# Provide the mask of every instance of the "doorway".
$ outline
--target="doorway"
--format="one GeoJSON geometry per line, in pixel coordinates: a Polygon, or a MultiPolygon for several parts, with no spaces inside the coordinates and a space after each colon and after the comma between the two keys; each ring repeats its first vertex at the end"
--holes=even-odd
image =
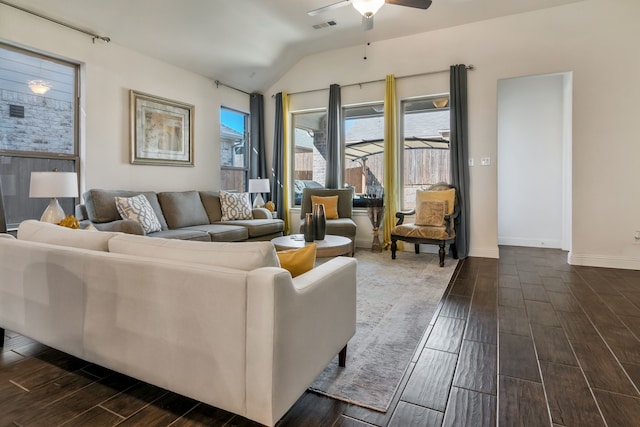
{"type": "Polygon", "coordinates": [[[555,73],[550,74],[503,79],[498,81],[497,107],[498,149],[498,245],[558,248],[569,251],[571,244],[571,205],[572,73],[555,73]]]}

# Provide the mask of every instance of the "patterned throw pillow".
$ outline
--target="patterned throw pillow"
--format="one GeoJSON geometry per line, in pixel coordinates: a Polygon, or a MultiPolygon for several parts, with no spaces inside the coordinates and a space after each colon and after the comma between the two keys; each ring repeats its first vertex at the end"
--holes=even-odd
{"type": "Polygon", "coordinates": [[[123,197],[115,197],[116,208],[123,219],[136,220],[141,224],[146,234],[153,232],[161,231],[161,225],[147,198],[141,194],[136,196],[127,198],[123,197]]]}
{"type": "Polygon", "coordinates": [[[430,200],[428,201],[423,201],[418,205],[416,214],[415,225],[430,226],[444,226],[444,218],[447,208],[447,201],[441,200],[430,200]]]}
{"type": "Polygon", "coordinates": [[[252,206],[248,193],[232,193],[220,191],[220,196],[222,216],[221,221],[236,220],[243,220],[252,219],[252,206]]]}

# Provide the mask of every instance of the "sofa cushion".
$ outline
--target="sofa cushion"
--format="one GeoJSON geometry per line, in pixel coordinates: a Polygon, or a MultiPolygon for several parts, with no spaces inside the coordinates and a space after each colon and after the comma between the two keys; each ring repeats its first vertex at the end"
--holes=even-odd
{"type": "Polygon", "coordinates": [[[153,209],[160,223],[163,230],[168,228],[155,192],[125,191],[127,190],[111,190],[93,189],[84,193],[83,197],[89,219],[94,223],[102,223],[114,221],[121,219],[120,215],[115,204],[115,197],[131,197],[140,194],[145,195],[153,209]]]}
{"type": "MultiPolygon", "coordinates": [[[[152,237],[158,237],[170,239],[190,240],[194,241],[198,241],[211,242],[209,234],[205,231],[193,230],[186,228],[182,228],[180,229],[174,229],[162,230],[158,232],[147,234],[147,236],[152,237]]],[[[135,233],[128,233],[131,234],[137,234],[135,233]]]]}
{"type": "Polygon", "coordinates": [[[279,219],[254,219],[250,220],[244,220],[222,221],[221,224],[232,226],[241,226],[247,229],[248,233],[248,238],[251,238],[269,235],[276,233],[283,233],[284,227],[284,221],[279,219]]]}
{"type": "Polygon", "coordinates": [[[249,237],[247,228],[242,226],[236,225],[221,224],[205,224],[183,228],[182,230],[196,231],[198,232],[207,233],[210,241],[219,242],[237,242],[247,240],[249,237]]]}
{"type": "Polygon", "coordinates": [[[162,208],[167,224],[170,229],[176,229],[196,225],[209,223],[209,219],[202,203],[199,193],[196,191],[186,191],[182,192],[162,192],[158,193],[158,199],[162,208]]]}
{"type": "Polygon", "coordinates": [[[201,200],[206,212],[209,219],[209,223],[214,223],[220,221],[222,216],[221,203],[219,195],[217,192],[207,191],[201,191],[199,192],[201,200]]]}
{"type": "Polygon", "coordinates": [[[148,200],[143,194],[131,197],[115,197],[115,201],[116,207],[122,219],[126,219],[138,221],[142,226],[146,234],[149,233],[160,231],[162,228],[160,223],[155,213],[148,200]]]}
{"type": "Polygon", "coordinates": [[[220,196],[222,212],[222,221],[252,219],[252,207],[248,193],[232,193],[221,191],[220,196]]]}
{"type": "Polygon", "coordinates": [[[281,267],[289,271],[292,277],[296,277],[314,268],[316,259],[317,243],[312,243],[301,248],[286,250],[277,252],[277,254],[281,267]]]}
{"type": "Polygon", "coordinates": [[[122,233],[88,231],[77,229],[72,229],[48,223],[35,220],[27,220],[20,223],[18,230],[18,239],[28,241],[99,251],[108,251],[108,241],[122,233]]]}
{"type": "Polygon", "coordinates": [[[245,242],[231,243],[209,242],[210,243],[158,238],[151,238],[143,236],[122,234],[109,243],[109,251],[122,254],[181,261],[232,268],[247,271],[263,267],[280,267],[274,246],[269,242],[245,242]]]}

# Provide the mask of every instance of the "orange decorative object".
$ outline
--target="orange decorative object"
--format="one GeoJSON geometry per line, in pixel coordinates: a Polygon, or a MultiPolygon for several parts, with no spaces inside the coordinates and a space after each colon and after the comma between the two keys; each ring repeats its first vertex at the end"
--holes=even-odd
{"type": "Polygon", "coordinates": [[[67,215],[64,219],[63,218],[59,224],[61,226],[62,226],[73,229],[79,229],[79,222],[77,218],[76,218],[72,215],[67,215]]]}
{"type": "Polygon", "coordinates": [[[275,205],[273,201],[269,201],[265,204],[265,208],[272,212],[275,211],[275,205]]]}

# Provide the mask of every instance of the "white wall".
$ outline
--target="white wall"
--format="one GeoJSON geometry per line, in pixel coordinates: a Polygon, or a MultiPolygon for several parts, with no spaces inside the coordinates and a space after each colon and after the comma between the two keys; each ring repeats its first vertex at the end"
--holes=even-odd
{"type": "MultiPolygon", "coordinates": [[[[640,230],[640,199],[638,195],[640,147],[637,130],[637,100],[640,96],[640,85],[635,78],[640,72],[640,55],[635,54],[640,36],[640,3],[636,0],[586,0],[564,6],[500,18],[373,44],[369,46],[366,61],[362,59],[362,46],[322,53],[304,58],[268,90],[268,94],[284,91],[291,92],[326,87],[332,83],[347,84],[383,78],[390,73],[400,76],[442,69],[457,63],[473,64],[477,68],[469,73],[469,152],[477,160],[485,155],[495,159],[497,151],[497,80],[511,77],[568,72],[573,72],[573,185],[572,248],[569,256],[572,263],[640,269],[640,245],[633,244],[633,230],[640,230]]],[[[470,253],[475,256],[497,257],[497,169],[494,161],[490,167],[473,167],[470,172],[471,230],[470,253]]],[[[398,81],[398,96],[421,95],[448,90],[448,75],[436,75],[398,81]]],[[[383,99],[383,85],[364,85],[344,89],[343,103],[383,99]]],[[[293,95],[291,101],[291,109],[327,105],[327,91],[308,95],[293,95]]],[[[267,103],[266,120],[269,124],[273,117],[273,103],[267,103]]],[[[271,128],[266,134],[271,138],[274,132],[271,128]]]]}
{"type": "Polygon", "coordinates": [[[9,43],[81,63],[83,104],[81,108],[81,142],[83,189],[96,188],[155,190],[219,189],[220,180],[219,157],[219,107],[223,105],[248,112],[249,100],[247,95],[222,87],[218,89],[208,79],[119,46],[116,39],[108,44],[98,41],[94,45],[88,36],[0,4],[0,40],[9,43]],[[195,105],[194,132],[194,167],[180,167],[133,165],[129,164],[129,93],[131,89],[195,105]]]}
{"type": "Polygon", "coordinates": [[[564,76],[560,74],[504,79],[498,82],[498,244],[503,245],[561,248],[563,235],[562,201],[563,196],[564,88],[564,76]]]}

